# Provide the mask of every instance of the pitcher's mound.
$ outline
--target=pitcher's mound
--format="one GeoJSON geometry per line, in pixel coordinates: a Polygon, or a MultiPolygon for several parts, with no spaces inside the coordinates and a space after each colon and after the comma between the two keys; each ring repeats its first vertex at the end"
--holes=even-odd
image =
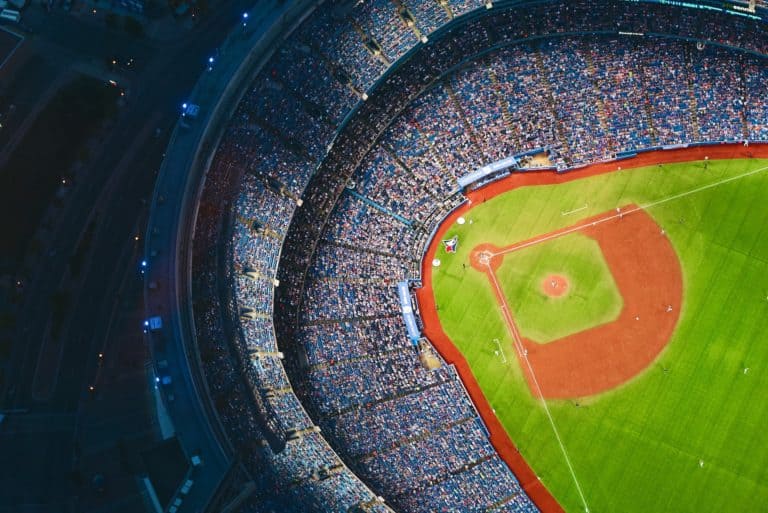
{"type": "Polygon", "coordinates": [[[563,276],[554,274],[550,274],[544,278],[541,284],[541,287],[544,294],[549,297],[560,297],[566,294],[569,288],[569,280],[563,276]]]}

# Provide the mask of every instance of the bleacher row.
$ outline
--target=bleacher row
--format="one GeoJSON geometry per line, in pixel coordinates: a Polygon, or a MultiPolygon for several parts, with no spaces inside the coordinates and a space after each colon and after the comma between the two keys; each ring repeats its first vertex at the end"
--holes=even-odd
{"type": "MultiPolygon", "coordinates": [[[[211,398],[230,439],[236,460],[256,490],[248,499],[242,511],[265,512],[347,511],[351,506],[359,506],[361,511],[385,512],[389,510],[341,462],[325,441],[297,399],[280,364],[270,316],[256,315],[247,321],[233,323],[239,313],[234,298],[222,298],[219,294],[221,282],[233,277],[237,282],[239,299],[259,308],[270,308],[270,301],[262,302],[262,297],[272,294],[269,290],[235,272],[229,278],[216,272],[221,246],[216,241],[226,230],[210,220],[224,217],[225,206],[217,201],[226,189],[222,183],[224,174],[213,174],[220,179],[207,180],[203,197],[207,216],[198,218],[194,262],[194,306],[198,348],[204,366],[211,398]],[[291,433],[291,439],[283,446],[275,442],[271,432],[291,433]]],[[[238,251],[243,251],[243,246],[233,246],[238,251]]]]}
{"type": "Polygon", "coordinates": [[[196,324],[211,394],[232,441],[259,490],[249,501],[246,511],[346,511],[354,505],[363,511],[387,511],[378,494],[398,511],[537,511],[506,466],[493,451],[477,415],[451,366],[426,370],[407,337],[400,317],[393,284],[413,276],[419,245],[457,187],[457,178],[488,162],[535,148],[546,148],[553,163],[562,169],[644,147],[700,141],[768,140],[768,67],[761,57],[715,46],[658,37],[618,37],[618,30],[661,33],[706,39],[756,52],[768,52],[765,26],[708,11],[685,17],[670,6],[625,3],[543,2],[512,8],[486,10],[481,1],[377,0],[317,8],[274,54],[244,96],[226,130],[210,170],[195,242],[206,249],[196,253],[196,324]],[[347,127],[354,136],[331,150],[335,133],[386,70],[427,35],[431,41],[410,59],[407,73],[389,75],[385,88],[391,101],[368,101],[376,116],[361,111],[347,127]],[[231,230],[231,262],[225,276],[215,267],[221,256],[220,235],[231,230]],[[465,25],[441,38],[433,31],[465,13],[465,25]],[[225,215],[232,192],[217,182],[239,183],[230,218],[225,215]],[[273,321],[291,325],[278,348],[273,321]],[[221,280],[231,287],[233,298],[220,298],[221,280]],[[281,272],[280,301],[273,301],[279,265],[281,272]],[[464,61],[498,44],[498,50],[464,61]]]}

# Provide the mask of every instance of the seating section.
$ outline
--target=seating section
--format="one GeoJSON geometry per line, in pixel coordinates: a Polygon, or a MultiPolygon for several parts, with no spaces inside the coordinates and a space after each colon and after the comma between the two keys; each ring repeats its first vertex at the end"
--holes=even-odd
{"type": "Polygon", "coordinates": [[[552,104],[556,120],[556,131],[566,164],[583,164],[609,156],[605,126],[604,109],[601,97],[595,92],[594,71],[591,61],[587,61],[590,53],[581,51],[578,41],[567,39],[546,41],[534,53],[534,61],[538,67],[545,90],[544,95],[552,104]]]}
{"type": "Polygon", "coordinates": [[[640,74],[634,69],[638,53],[636,49],[617,40],[610,39],[603,44],[616,49],[611,53],[600,51],[600,47],[589,45],[586,50],[593,64],[596,90],[604,105],[604,117],[607,128],[608,143],[611,148],[627,148],[635,145],[639,147],[652,147],[656,142],[656,137],[651,128],[651,122],[648,118],[651,106],[650,100],[640,74]]]}
{"type": "Polygon", "coordinates": [[[334,228],[325,234],[325,241],[343,244],[349,247],[365,251],[371,250],[392,255],[403,255],[410,246],[413,237],[412,230],[404,221],[378,209],[373,205],[360,198],[345,192],[330,219],[328,224],[334,228]]]}
{"type": "Polygon", "coordinates": [[[398,349],[403,349],[407,346],[406,341],[402,334],[402,320],[393,316],[379,319],[305,325],[300,328],[301,338],[308,343],[304,345],[309,365],[313,366],[332,365],[336,363],[338,354],[343,354],[349,359],[361,358],[375,351],[392,351],[398,349]],[[387,338],[377,343],[373,343],[368,337],[372,335],[386,334],[387,338]]]}
{"type": "Polygon", "coordinates": [[[195,324],[209,390],[228,436],[259,491],[248,500],[245,511],[389,511],[387,504],[403,512],[462,511],[532,512],[537,510],[488,441],[485,429],[452,366],[427,369],[405,332],[394,284],[416,276],[421,247],[434,225],[459,200],[457,179],[492,161],[534,150],[544,151],[558,171],[628,152],[663,145],[768,139],[768,65],[768,33],[763,25],[711,12],[640,3],[568,1],[487,10],[481,0],[376,0],[319,7],[280,45],[246,91],[224,133],[208,174],[195,236],[195,324]],[[402,65],[411,71],[378,82],[389,97],[377,102],[372,87],[390,66],[427,36],[430,42],[402,65]],[[298,271],[282,302],[274,302],[278,271],[287,258],[298,271]],[[290,359],[279,348],[274,326],[295,309],[291,324],[290,359]],[[750,52],[666,37],[620,37],[619,31],[701,38],[750,52]],[[465,15],[466,24],[451,32],[450,21],[465,15]],[[286,244],[289,231],[299,234],[286,244]]]}
{"type": "Polygon", "coordinates": [[[334,74],[335,68],[327,61],[310,47],[295,39],[291,39],[281,48],[278,58],[271,60],[270,76],[281,83],[294,94],[302,98],[312,106],[322,111],[328,118],[333,126],[337,126],[358,100],[353,90],[338,80],[334,74]]]}
{"type": "Polygon", "coordinates": [[[424,179],[405,168],[388,152],[383,147],[379,146],[366,158],[353,178],[350,189],[358,192],[386,210],[408,219],[420,221],[424,219],[432,209],[435,198],[424,179]]]}
{"type": "Polygon", "coordinates": [[[460,16],[469,12],[475,9],[480,8],[485,6],[485,1],[479,0],[448,0],[449,8],[453,16],[460,16]]]}
{"type": "Polygon", "coordinates": [[[403,1],[403,3],[415,20],[416,25],[421,34],[426,36],[449,21],[449,12],[436,1],[410,0],[403,1]]]}
{"type": "Polygon", "coordinates": [[[365,33],[380,45],[384,53],[385,58],[391,62],[396,60],[417,43],[416,34],[406,24],[398,14],[397,6],[389,0],[372,0],[365,2],[360,2],[355,5],[352,16],[361,26],[365,33]]]}
{"type": "Polygon", "coordinates": [[[694,77],[703,77],[691,81],[696,106],[695,117],[700,131],[698,139],[709,140],[733,140],[745,137],[744,128],[747,123],[744,117],[744,83],[741,60],[732,58],[727,52],[720,50],[704,51],[700,58],[691,57],[689,68],[694,77]]]}
{"type": "Polygon", "coordinates": [[[387,285],[406,279],[408,275],[408,269],[407,262],[397,255],[393,256],[369,251],[359,251],[331,243],[320,243],[317,248],[312,274],[319,280],[336,281],[349,280],[352,275],[361,283],[377,283],[387,285]]]}
{"type": "Polygon", "coordinates": [[[768,77],[768,70],[761,61],[750,58],[745,61],[744,70],[746,95],[744,107],[749,139],[759,141],[768,141],[768,101],[766,98],[764,86],[768,77]]]}
{"type": "Polygon", "coordinates": [[[389,490],[399,490],[401,495],[409,495],[411,490],[420,488],[426,482],[447,477],[454,472],[493,455],[494,451],[480,429],[472,419],[454,425],[450,425],[428,437],[423,438],[363,457],[357,460],[357,466],[363,474],[372,476],[370,482],[374,489],[389,490]]]}
{"type": "Polygon", "coordinates": [[[449,380],[404,396],[348,409],[344,412],[329,417],[325,424],[332,436],[341,440],[345,453],[351,457],[356,458],[395,446],[404,436],[415,438],[422,437],[438,430],[442,427],[474,418],[475,413],[471,406],[463,397],[464,391],[455,380],[449,380]],[[369,433],[377,433],[377,437],[371,437],[369,433]]]}
{"type": "Polygon", "coordinates": [[[509,145],[519,152],[525,152],[549,146],[553,158],[562,153],[557,143],[557,123],[555,113],[551,106],[541,74],[537,69],[533,50],[526,46],[516,46],[503,49],[489,62],[489,66],[498,79],[500,93],[508,113],[508,123],[513,131],[509,135],[511,140],[509,145]]]}

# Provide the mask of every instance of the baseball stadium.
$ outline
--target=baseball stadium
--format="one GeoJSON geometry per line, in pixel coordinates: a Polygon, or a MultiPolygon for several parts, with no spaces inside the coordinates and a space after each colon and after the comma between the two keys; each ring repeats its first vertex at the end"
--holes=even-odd
{"type": "MultiPolygon", "coordinates": [[[[235,76],[210,111],[191,167],[181,167],[187,189],[180,226],[190,258],[178,262],[180,321],[163,320],[181,331],[150,332],[158,360],[178,335],[200,376],[198,389],[229,465],[227,511],[272,512],[702,513],[764,511],[768,502],[767,402],[762,397],[768,385],[768,176],[768,6],[760,2],[718,2],[539,0],[360,0],[303,3],[274,25],[268,43],[243,55],[235,76]]],[[[169,255],[155,244],[149,263],[169,255]]]]}

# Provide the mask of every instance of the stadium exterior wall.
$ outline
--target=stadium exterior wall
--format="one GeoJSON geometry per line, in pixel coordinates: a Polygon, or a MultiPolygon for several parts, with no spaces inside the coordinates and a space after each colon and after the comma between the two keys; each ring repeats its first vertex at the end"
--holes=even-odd
{"type": "Polygon", "coordinates": [[[191,300],[191,268],[190,255],[199,199],[205,180],[205,175],[226,123],[234,110],[256,68],[265,60],[276,41],[309,14],[319,2],[311,0],[292,3],[273,12],[267,26],[246,34],[238,22],[222,45],[224,58],[217,65],[215,73],[204,73],[190,95],[189,101],[202,106],[203,115],[191,123],[178,123],[173,132],[155,186],[147,229],[144,258],[147,263],[144,295],[147,318],[161,314],[164,324],[161,333],[148,333],[149,344],[156,370],[161,359],[172,363],[181,379],[175,380],[176,399],[172,401],[160,394],[174,426],[185,426],[176,433],[186,452],[200,456],[203,462],[195,477],[195,484],[178,511],[199,511],[218,507],[207,503],[215,494],[231,465],[234,452],[210,399],[197,350],[191,300]],[[180,386],[184,386],[186,404],[180,405],[180,386]]]}

